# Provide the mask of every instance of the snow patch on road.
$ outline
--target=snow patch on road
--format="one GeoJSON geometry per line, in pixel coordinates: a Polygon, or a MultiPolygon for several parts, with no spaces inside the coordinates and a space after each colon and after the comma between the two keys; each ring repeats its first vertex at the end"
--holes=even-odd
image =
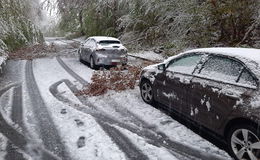
{"type": "MultiPolygon", "coordinates": [[[[87,159],[96,160],[102,159],[111,160],[122,160],[126,159],[125,156],[111,140],[97,123],[93,117],[87,114],[78,111],[66,105],[67,114],[63,115],[57,113],[55,118],[59,125],[59,130],[62,130],[61,134],[70,151],[70,153],[75,159],[79,160],[83,160],[87,159]],[[85,137],[85,141],[86,145],[78,149],[77,143],[80,137],[85,137]],[[82,123],[82,125],[77,125],[76,120],[80,120],[82,123]]],[[[63,83],[59,88],[60,92],[61,91],[68,94],[70,98],[75,96],[70,91],[68,87],[63,83]]],[[[65,108],[61,107],[60,109],[65,108]]]]}
{"type": "Polygon", "coordinates": [[[4,156],[8,153],[6,151],[7,143],[8,141],[6,137],[0,133],[0,158],[2,157],[6,157],[4,156]]]}
{"type": "Polygon", "coordinates": [[[92,75],[94,71],[87,66],[87,65],[80,63],[78,59],[74,58],[62,58],[62,59],[65,63],[69,67],[77,74],[86,80],[87,82],[91,83],[91,81],[92,75]]]}
{"type": "Polygon", "coordinates": [[[161,147],[157,147],[146,142],[147,141],[143,138],[134,133],[131,132],[125,129],[115,126],[118,129],[128,137],[140,150],[148,156],[149,160],[159,160],[157,159],[164,160],[178,160],[178,159],[168,152],[165,148],[161,147]]]}
{"type": "MultiPolygon", "coordinates": [[[[110,160],[122,160],[126,159],[124,154],[118,148],[106,134],[96,122],[92,116],[83,113],[78,111],[67,105],[57,100],[49,91],[49,87],[53,84],[63,79],[68,79],[72,82],[76,81],[57,63],[56,59],[39,59],[34,62],[33,68],[35,77],[37,83],[43,99],[50,113],[62,139],[68,149],[69,153],[73,159],[82,160],[88,159],[95,160],[105,159],[110,160]],[[78,147],[77,143],[80,137],[85,137],[86,146],[79,148],[78,147]],[[76,120],[80,120],[83,124],[83,126],[78,125],[76,120]],[[46,66],[50,67],[52,69],[46,69],[46,66]],[[65,108],[66,112],[61,113],[65,108]]],[[[58,89],[62,94],[66,95],[69,99],[79,103],[79,102],[73,94],[63,82],[58,89]]]]}
{"type": "MultiPolygon", "coordinates": [[[[122,92],[118,93],[111,91],[104,96],[108,96],[119,104],[133,113],[148,124],[152,126],[156,126],[157,130],[166,134],[171,140],[176,141],[193,148],[193,147],[202,151],[224,157],[227,159],[230,159],[229,155],[198,135],[189,129],[173,119],[164,113],[153,107],[144,103],[140,95],[138,87],[133,90],[129,90],[122,92]]],[[[98,103],[103,99],[100,97],[92,97],[88,100],[98,103]]]]}

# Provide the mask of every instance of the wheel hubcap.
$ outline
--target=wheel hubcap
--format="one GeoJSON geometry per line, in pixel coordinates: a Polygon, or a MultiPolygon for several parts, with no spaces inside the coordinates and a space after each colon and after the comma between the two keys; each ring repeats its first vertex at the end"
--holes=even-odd
{"type": "Polygon", "coordinates": [[[260,143],[259,139],[254,133],[247,129],[237,129],[233,134],[231,138],[231,146],[234,153],[239,160],[258,160],[260,157],[260,143]]]}
{"type": "Polygon", "coordinates": [[[152,99],[152,88],[150,84],[146,83],[144,83],[141,90],[142,91],[142,95],[143,99],[147,102],[150,102],[152,99]]]}

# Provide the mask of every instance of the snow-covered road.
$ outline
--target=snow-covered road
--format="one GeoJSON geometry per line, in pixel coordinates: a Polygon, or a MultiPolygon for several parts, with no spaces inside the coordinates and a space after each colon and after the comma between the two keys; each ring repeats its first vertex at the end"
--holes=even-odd
{"type": "Polygon", "coordinates": [[[42,58],[31,61],[8,61],[5,72],[0,79],[0,100],[1,106],[0,113],[0,159],[12,160],[19,159],[61,159],[84,160],[122,160],[126,159],[137,160],[144,160],[148,159],[155,160],[184,160],[195,159],[210,160],[231,159],[226,152],[218,148],[189,129],[173,119],[163,112],[151,106],[144,103],[140,97],[138,87],[133,90],[129,90],[118,93],[114,92],[110,92],[105,95],[93,97],[76,96],[77,91],[91,82],[91,78],[93,71],[87,66],[79,62],[77,57],[69,57],[42,58]]]}

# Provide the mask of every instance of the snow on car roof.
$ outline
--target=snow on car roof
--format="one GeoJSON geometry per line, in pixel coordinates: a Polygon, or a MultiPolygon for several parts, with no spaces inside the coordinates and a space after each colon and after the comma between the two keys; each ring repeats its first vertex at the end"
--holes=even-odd
{"type": "Polygon", "coordinates": [[[117,41],[121,41],[118,39],[113,37],[99,36],[92,36],[94,37],[89,37],[89,40],[91,38],[96,40],[98,42],[103,41],[106,40],[104,41],[108,40],[117,41]]]}
{"type": "Polygon", "coordinates": [[[219,54],[223,55],[230,56],[237,58],[245,62],[245,59],[252,61],[254,61],[260,64],[260,49],[246,48],[229,48],[219,47],[217,48],[205,48],[195,49],[184,52],[184,53],[199,52],[210,53],[219,54]]]}

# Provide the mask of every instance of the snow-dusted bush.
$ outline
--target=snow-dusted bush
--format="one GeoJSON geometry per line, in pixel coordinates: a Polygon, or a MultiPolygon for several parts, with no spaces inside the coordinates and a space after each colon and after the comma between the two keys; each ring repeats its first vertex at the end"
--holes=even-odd
{"type": "Polygon", "coordinates": [[[0,2],[0,48],[7,51],[12,51],[24,46],[34,44],[43,41],[43,37],[40,31],[34,24],[30,18],[36,18],[34,17],[36,16],[32,17],[32,5],[31,1],[27,0],[24,1],[20,0],[3,0],[1,1],[0,2]]]}
{"type": "Polygon", "coordinates": [[[191,0],[187,1],[181,0],[95,0],[58,0],[60,10],[62,17],[62,25],[69,31],[75,31],[88,36],[95,35],[106,35],[119,37],[130,47],[134,48],[141,47],[162,46],[166,48],[172,47],[177,51],[185,48],[223,46],[247,46],[256,47],[259,42],[260,14],[260,3],[256,0],[230,0],[226,1],[210,0],[191,0]]]}

